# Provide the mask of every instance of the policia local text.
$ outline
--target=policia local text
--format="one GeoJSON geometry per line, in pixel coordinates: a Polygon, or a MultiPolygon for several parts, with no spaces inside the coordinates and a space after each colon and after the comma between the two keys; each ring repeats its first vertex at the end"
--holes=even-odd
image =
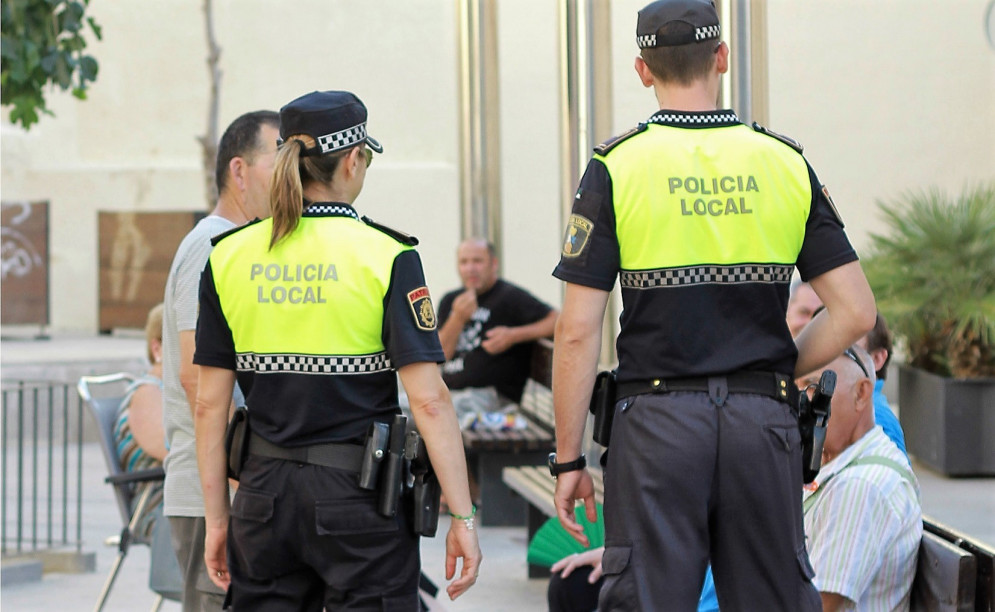
{"type": "Polygon", "coordinates": [[[257,302],[262,303],[279,303],[288,302],[293,304],[326,303],[321,284],[308,285],[300,283],[320,283],[326,281],[338,281],[335,264],[306,264],[286,265],[253,263],[250,270],[250,280],[256,280],[258,276],[270,281],[281,281],[285,283],[295,283],[288,285],[278,285],[267,288],[262,285],[257,285],[257,302]]]}
{"type": "MultiPolygon", "coordinates": [[[[729,194],[744,194],[752,191],[760,193],[755,177],[738,175],[706,178],[698,177],[669,177],[668,184],[671,195],[681,191],[688,194],[699,194],[703,196],[729,194]]],[[[752,214],[753,210],[747,207],[745,195],[737,197],[714,198],[708,199],[699,197],[692,200],[681,197],[681,214],[686,216],[699,215],[719,216],[733,214],[752,214]]]]}

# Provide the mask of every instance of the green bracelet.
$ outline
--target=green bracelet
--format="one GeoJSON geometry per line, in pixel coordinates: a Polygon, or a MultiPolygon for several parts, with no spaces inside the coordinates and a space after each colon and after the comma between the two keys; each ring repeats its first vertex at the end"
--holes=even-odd
{"type": "Polygon", "coordinates": [[[469,516],[462,516],[454,513],[450,511],[448,511],[449,516],[456,519],[464,521],[469,521],[473,519],[475,515],[477,510],[476,506],[472,504],[472,510],[469,516]]]}

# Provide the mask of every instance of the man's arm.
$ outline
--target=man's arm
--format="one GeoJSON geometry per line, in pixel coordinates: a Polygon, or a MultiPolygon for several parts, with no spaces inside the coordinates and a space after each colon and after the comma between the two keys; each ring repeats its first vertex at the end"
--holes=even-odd
{"type": "Polygon", "coordinates": [[[499,326],[487,331],[486,338],[481,344],[482,348],[490,354],[497,354],[509,349],[516,344],[533,341],[542,338],[546,338],[553,335],[560,312],[553,308],[545,317],[533,323],[515,327],[499,326]]]}
{"type": "Polygon", "coordinates": [[[447,317],[438,330],[438,336],[447,360],[452,359],[455,354],[459,336],[465,326],[470,320],[477,307],[476,293],[471,289],[466,289],[453,300],[447,317]]]}
{"type": "Polygon", "coordinates": [[[842,609],[848,600],[844,597],[836,593],[824,592],[819,592],[822,600],[823,612],[835,612],[842,609]]]}
{"type": "Polygon", "coordinates": [[[227,571],[226,544],[229,515],[229,497],[227,485],[227,460],[224,445],[225,431],[228,420],[228,409],[235,381],[235,373],[230,370],[208,366],[199,367],[199,394],[196,399],[194,416],[197,457],[204,502],[206,530],[205,549],[205,562],[210,579],[221,588],[227,588],[230,581],[227,571]]]}
{"type": "Polygon", "coordinates": [[[811,279],[811,286],[825,305],[825,310],[819,313],[804,329],[797,339],[798,355],[795,372],[797,378],[822,367],[843,353],[845,349],[862,337],[872,329],[876,319],[876,306],[873,294],[858,262],[854,261],[840,266],[811,279]]]}
{"type": "MultiPolygon", "coordinates": [[[[556,325],[553,359],[553,390],[557,459],[561,463],[575,460],[580,456],[583,445],[583,436],[601,348],[601,330],[609,292],[567,282],[563,310],[556,325]]],[[[587,509],[587,518],[593,522],[597,518],[592,481],[586,470],[562,473],[557,479],[554,501],[561,524],[581,543],[587,545],[582,527],[577,523],[574,513],[575,500],[583,498],[587,509]]]]}
{"type": "Polygon", "coordinates": [[[195,351],[195,330],[183,330],[178,333],[180,352],[179,380],[186,395],[191,416],[195,415],[196,404],[198,389],[199,366],[193,363],[193,359],[195,351]]]}

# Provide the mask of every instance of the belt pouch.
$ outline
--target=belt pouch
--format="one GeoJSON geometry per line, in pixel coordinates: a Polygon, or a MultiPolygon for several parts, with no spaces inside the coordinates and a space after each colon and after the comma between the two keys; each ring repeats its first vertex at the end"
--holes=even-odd
{"type": "Polygon", "coordinates": [[[375,490],[379,479],[381,465],[388,448],[390,427],[387,423],[373,422],[370,426],[367,437],[361,466],[358,486],[362,489],[369,490],[375,490]]]}
{"type": "Polygon", "coordinates": [[[227,477],[237,481],[248,453],[250,431],[248,410],[244,407],[239,407],[235,411],[227,427],[225,435],[225,449],[228,460],[227,471],[227,477]]]}
{"type": "Polygon", "coordinates": [[[614,413],[614,406],[616,399],[616,379],[614,371],[603,371],[598,373],[591,399],[590,410],[594,415],[594,422],[592,434],[594,441],[606,448],[609,444],[614,413]]]}

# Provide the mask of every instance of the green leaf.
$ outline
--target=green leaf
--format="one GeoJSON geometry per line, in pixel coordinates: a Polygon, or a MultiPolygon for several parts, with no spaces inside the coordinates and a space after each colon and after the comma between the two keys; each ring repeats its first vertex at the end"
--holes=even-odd
{"type": "Polygon", "coordinates": [[[97,61],[91,56],[87,55],[80,58],[78,64],[78,66],[82,81],[95,81],[99,67],[97,61]]]}
{"type": "Polygon", "coordinates": [[[97,40],[102,40],[102,28],[96,22],[92,17],[88,17],[87,21],[97,40]]]}

